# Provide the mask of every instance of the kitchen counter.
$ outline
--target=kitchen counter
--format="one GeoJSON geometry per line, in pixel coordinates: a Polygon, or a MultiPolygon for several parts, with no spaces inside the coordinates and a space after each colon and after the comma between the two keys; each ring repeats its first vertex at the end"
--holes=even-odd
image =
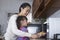
{"type": "Polygon", "coordinates": [[[29,39],[32,40],[53,40],[49,38],[45,39],[39,38],[41,39],[29,39]]]}
{"type": "Polygon", "coordinates": [[[32,40],[46,40],[44,39],[29,39],[32,40]]]}

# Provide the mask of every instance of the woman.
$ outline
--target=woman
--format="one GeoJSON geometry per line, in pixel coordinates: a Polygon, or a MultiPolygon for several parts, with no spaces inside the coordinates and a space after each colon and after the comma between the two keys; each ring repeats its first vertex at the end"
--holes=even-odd
{"type": "Polygon", "coordinates": [[[28,3],[24,3],[20,6],[19,11],[19,13],[10,17],[8,24],[8,27],[4,36],[5,38],[5,40],[15,40],[16,39],[16,35],[19,36],[24,37],[25,36],[33,38],[37,38],[38,36],[34,34],[35,35],[29,34],[31,33],[24,32],[18,29],[16,24],[16,20],[18,16],[27,16],[31,9],[31,7],[28,3]]]}

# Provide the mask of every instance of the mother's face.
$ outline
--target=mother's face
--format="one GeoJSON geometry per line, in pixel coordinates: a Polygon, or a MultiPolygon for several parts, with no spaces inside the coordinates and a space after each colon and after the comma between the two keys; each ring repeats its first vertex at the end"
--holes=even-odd
{"type": "Polygon", "coordinates": [[[22,8],[21,10],[24,16],[27,16],[31,9],[28,5],[27,8],[26,6],[23,10],[22,8]]]}

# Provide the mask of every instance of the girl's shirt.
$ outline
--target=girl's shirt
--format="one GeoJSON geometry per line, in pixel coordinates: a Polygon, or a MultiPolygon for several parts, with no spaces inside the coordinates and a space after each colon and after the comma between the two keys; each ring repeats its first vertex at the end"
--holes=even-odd
{"type": "MultiPolygon", "coordinates": [[[[26,37],[17,37],[17,40],[29,40],[29,38],[25,36],[26,37]]],[[[25,32],[29,32],[28,31],[26,27],[20,27],[20,30],[25,32]]]]}

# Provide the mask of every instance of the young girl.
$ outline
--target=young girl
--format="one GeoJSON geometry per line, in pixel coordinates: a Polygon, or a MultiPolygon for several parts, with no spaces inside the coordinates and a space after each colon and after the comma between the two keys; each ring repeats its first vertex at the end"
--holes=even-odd
{"type": "MultiPolygon", "coordinates": [[[[17,21],[16,19],[17,27],[18,29],[25,32],[28,32],[27,27],[27,18],[24,16],[18,16],[17,21]]],[[[17,39],[15,40],[29,40],[29,38],[25,36],[26,37],[19,37],[21,36],[17,37],[17,39]]]]}

